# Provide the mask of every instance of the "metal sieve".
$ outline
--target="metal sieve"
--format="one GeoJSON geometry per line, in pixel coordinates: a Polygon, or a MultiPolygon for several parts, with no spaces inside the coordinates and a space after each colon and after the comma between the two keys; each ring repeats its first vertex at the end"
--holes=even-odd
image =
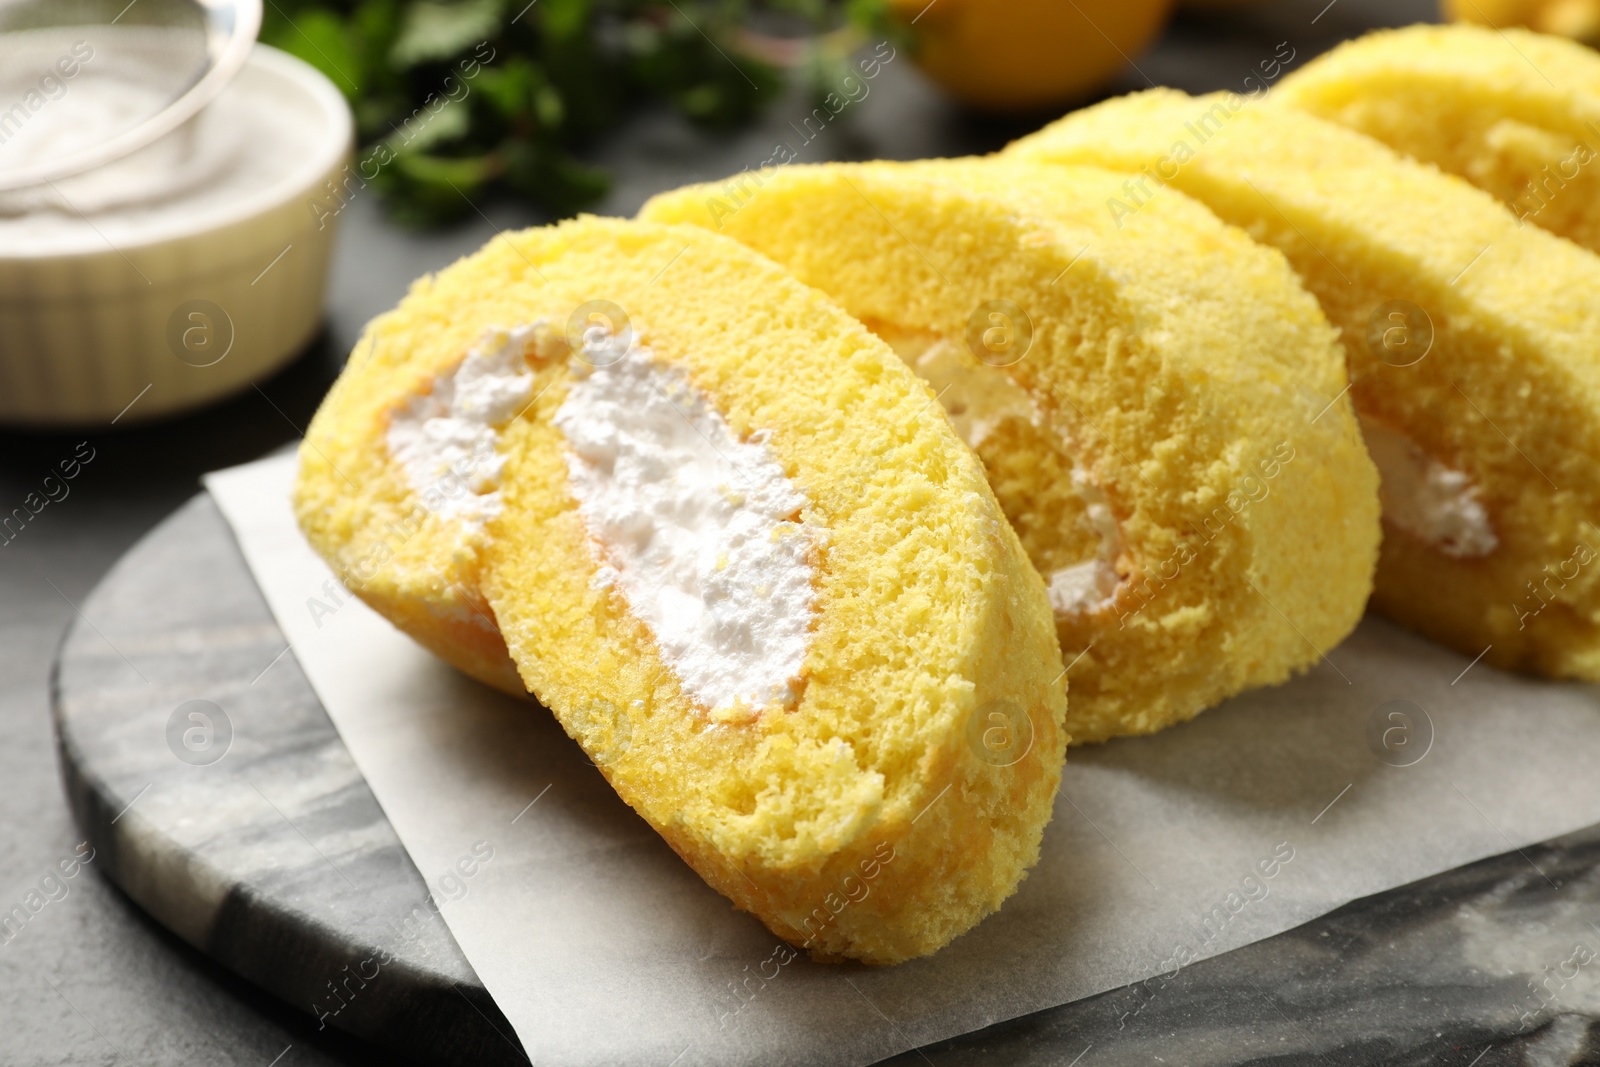
{"type": "Polygon", "coordinates": [[[262,0],[0,0],[0,191],[43,184],[96,168],[147,146],[189,120],[220,92],[244,63],[260,30],[262,0]]]}

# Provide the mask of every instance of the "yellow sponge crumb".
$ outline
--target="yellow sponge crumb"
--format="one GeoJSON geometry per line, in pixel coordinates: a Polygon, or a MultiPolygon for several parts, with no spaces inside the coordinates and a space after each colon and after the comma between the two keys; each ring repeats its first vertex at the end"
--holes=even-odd
{"type": "Polygon", "coordinates": [[[1288,107],[1222,94],[1196,98],[1174,91],[1153,91],[1108,102],[1067,117],[1008,148],[1009,158],[1115,168],[1129,173],[1129,192],[1103,206],[1126,225],[1179,189],[1286,255],[1344,337],[1355,402],[1384,471],[1385,532],[1373,602],[1382,612],[1464,652],[1500,666],[1564,676],[1600,679],[1600,568],[1591,565],[1600,542],[1600,478],[1600,258],[1516,219],[1503,205],[1463,181],[1397,155],[1376,141],[1288,107]]]}
{"type": "Polygon", "coordinates": [[[1458,175],[1506,203],[1518,217],[1594,250],[1600,250],[1600,54],[1573,41],[1528,31],[1460,25],[1416,26],[1371,34],[1340,46],[1284,80],[1277,90],[1277,100],[1378,139],[1399,152],[1458,175]]]}
{"type": "Polygon", "coordinates": [[[1248,687],[1283,681],[1353,629],[1369,594],[1378,537],[1376,476],[1354,426],[1336,336],[1283,260],[1181,196],[1169,196],[1123,227],[1105,215],[1103,202],[1122,193],[1124,176],[1097,169],[952,161],[788,168],[662,194],[646,205],[641,217],[717,228],[782,263],[872,327],[934,384],[956,425],[983,460],[996,495],[1036,566],[1051,584],[1062,655],[1073,685],[1067,726],[1076,743],[1157,730],[1248,687]]]}
{"type": "MultiPolygon", "coordinates": [[[[589,218],[506,235],[419,285],[373,332],[371,360],[380,366],[430,368],[452,365],[487,325],[543,324],[525,353],[532,402],[499,430],[503,508],[488,519],[473,570],[524,679],[629,803],[716,889],[816,956],[890,963],[933,951],[998,907],[1035,860],[1057,786],[1066,743],[1060,661],[1045,591],[990,493],[980,465],[941,416],[931,391],[861,325],[764,258],[730,240],[693,228],[589,218]],[[793,703],[716,709],[697,701],[612,569],[575,496],[572,449],[556,417],[582,377],[565,323],[596,300],[623,313],[639,352],[685,378],[742,442],[762,442],[807,502],[799,519],[815,538],[812,625],[793,703]]],[[[379,519],[407,507],[407,490],[374,463],[357,499],[379,519]]],[[[341,389],[381,391],[358,409],[378,411],[395,403],[395,381],[358,378],[341,389]]]]}
{"type": "MultiPolygon", "coordinates": [[[[300,465],[294,492],[295,513],[306,537],[348,588],[402,631],[461,670],[507,693],[527,695],[479,585],[484,539],[483,529],[455,518],[452,510],[478,495],[473,482],[491,456],[471,455],[432,474],[423,485],[414,484],[390,450],[389,429],[415,398],[429,396],[440,377],[458,366],[487,323],[453,322],[443,314],[420,320],[393,310],[370,321],[341,374],[314,417],[299,450],[300,465]]],[[[434,278],[426,275],[411,286],[411,301],[433,288],[434,278]]]]}

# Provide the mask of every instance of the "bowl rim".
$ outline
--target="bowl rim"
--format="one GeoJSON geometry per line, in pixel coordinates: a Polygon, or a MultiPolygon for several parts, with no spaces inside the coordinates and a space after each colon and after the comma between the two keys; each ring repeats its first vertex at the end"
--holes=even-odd
{"type": "Polygon", "coordinates": [[[56,160],[0,170],[0,190],[11,190],[58,180],[109,163],[149,145],[189,120],[225,89],[247,60],[259,35],[263,13],[261,0],[211,0],[198,4],[204,12],[211,65],[197,81],[161,111],[91,147],[78,150],[56,160]],[[220,48],[213,48],[220,36],[220,48]]]}
{"type": "Polygon", "coordinates": [[[91,217],[84,219],[99,246],[39,247],[0,251],[0,264],[83,259],[124,253],[206,236],[261,217],[290,203],[327,177],[352,151],[355,123],[349,106],[340,90],[319,70],[294,55],[259,42],[254,45],[240,75],[254,66],[290,83],[318,106],[324,120],[324,136],[311,148],[297,153],[301,161],[281,181],[209,211],[177,215],[169,222],[155,225],[138,238],[114,243],[100,234],[91,217]]]}

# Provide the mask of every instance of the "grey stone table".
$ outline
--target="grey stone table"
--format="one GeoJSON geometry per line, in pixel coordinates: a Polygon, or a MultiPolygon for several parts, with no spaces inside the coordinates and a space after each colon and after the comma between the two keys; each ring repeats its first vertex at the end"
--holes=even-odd
{"type": "MultiPolygon", "coordinates": [[[[70,434],[0,434],[0,510],[10,510],[83,441],[94,455],[66,498],[52,503],[0,551],[0,904],[5,910],[37,891],[47,903],[18,936],[0,941],[0,1066],[17,1067],[92,1064],[239,1064],[254,1067],[392,1063],[403,1058],[330,1025],[192,947],[103,875],[115,847],[79,864],[84,843],[63,794],[50,715],[49,673],[65,628],[80,621],[91,591],[131,545],[194,496],[199,473],[256,457],[298,436],[367,317],[393,304],[410,279],[478,246],[502,228],[540,221],[517,203],[483,203],[460,227],[418,236],[387,224],[373,201],[358,197],[341,213],[327,331],[293,367],[209,411],[153,428],[101,427],[70,434]]],[[[1289,934],[1189,969],[1158,991],[1123,990],[1005,1024],[906,1057],[907,1062],[1152,1063],[1440,1063],[1600,1063],[1589,1034],[1600,1011],[1592,965],[1565,980],[1558,973],[1578,942],[1599,947],[1595,838],[1584,835],[1476,865],[1345,910],[1289,934]]],[[[1154,82],[1199,91],[1229,86],[1286,40],[1302,60],[1372,25],[1405,23],[1432,15],[1432,0],[1277,0],[1250,11],[1206,21],[1184,18],[1113,88],[1124,92],[1154,82]]],[[[997,125],[953,109],[897,60],[873,84],[871,96],[801,151],[802,159],[910,157],[989,150],[1037,121],[997,125]]],[[[765,159],[803,103],[791,98],[761,126],[730,137],[707,137],[664,115],[648,114],[592,151],[617,172],[619,184],[601,211],[626,214],[659,188],[722,175],[765,159]]],[[[286,803],[268,759],[250,778],[266,803],[286,803]]],[[[234,634],[239,654],[267,634],[234,634]]],[[[227,928],[242,906],[235,900],[212,930],[227,928]]],[[[343,808],[361,808],[360,787],[350,787],[343,808]]],[[[269,943],[263,950],[292,958],[295,946],[269,943]]],[[[373,867],[405,874],[394,854],[373,867]]],[[[296,728],[312,729],[314,716],[301,707],[296,728]]],[[[343,1017],[352,1023],[362,1015],[357,998],[343,1017]]],[[[238,663],[251,678],[268,666],[238,663]]]]}

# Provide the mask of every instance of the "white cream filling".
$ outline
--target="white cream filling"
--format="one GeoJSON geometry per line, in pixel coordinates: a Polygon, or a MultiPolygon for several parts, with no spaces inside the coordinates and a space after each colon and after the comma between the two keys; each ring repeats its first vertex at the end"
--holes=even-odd
{"type": "Polygon", "coordinates": [[[553,421],[566,438],[570,485],[601,565],[597,582],[619,587],[633,613],[649,627],[667,664],[691,698],[722,722],[774,705],[788,705],[797,698],[815,610],[813,546],[820,535],[799,519],[809,500],[790,482],[761,430],[743,441],[680,369],[657,363],[650,348],[638,344],[603,368],[572,360],[572,384],[553,421]]]}
{"type": "Polygon", "coordinates": [[[922,379],[928,382],[938,394],[958,434],[971,448],[976,449],[1002,424],[1011,419],[1019,419],[1038,426],[1043,424],[1043,416],[1031,396],[1004,370],[973,360],[962,358],[955,344],[943,339],[914,342],[897,338],[892,346],[922,379]]]}
{"type": "Polygon", "coordinates": [[[393,410],[386,441],[391,455],[399,462],[410,484],[429,511],[475,532],[501,511],[500,480],[505,459],[496,451],[497,429],[518,414],[530,400],[533,380],[525,355],[539,323],[509,329],[491,328],[458,364],[434,377],[430,389],[393,410]]]}
{"type": "Polygon", "coordinates": [[[1080,466],[1075,465],[1073,471],[1074,488],[1086,502],[1086,512],[1099,537],[1099,550],[1094,558],[1053,572],[1046,581],[1049,600],[1056,616],[1068,616],[1087,613],[1109,604],[1122,580],[1114,566],[1114,560],[1123,550],[1121,532],[1105,494],[1080,466]]]}
{"type": "Polygon", "coordinates": [[[1480,558],[1494,551],[1499,543],[1476,486],[1466,473],[1446,466],[1396,429],[1375,419],[1360,417],[1360,425],[1365,442],[1380,475],[1380,504],[1384,520],[1452,558],[1480,558]]]}
{"type": "MultiPolygon", "coordinates": [[[[1031,396],[1005,370],[963,357],[955,344],[945,339],[926,339],[916,335],[884,330],[891,346],[938,394],[959,436],[975,450],[1006,420],[1022,419],[1039,428],[1047,428],[1047,420],[1031,396]]],[[[1049,599],[1056,616],[1071,616],[1090,612],[1109,603],[1121,581],[1113,563],[1123,550],[1121,534],[1106,496],[1087,471],[1075,461],[1072,474],[1074,488],[1086,504],[1088,518],[1100,537],[1096,556],[1045,575],[1049,599]]]]}

